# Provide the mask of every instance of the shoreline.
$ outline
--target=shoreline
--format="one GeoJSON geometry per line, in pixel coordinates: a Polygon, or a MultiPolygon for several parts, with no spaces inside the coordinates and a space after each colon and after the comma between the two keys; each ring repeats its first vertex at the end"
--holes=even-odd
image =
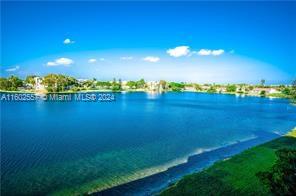
{"type": "Polygon", "coordinates": [[[281,136],[275,133],[266,132],[260,133],[258,132],[253,134],[257,137],[246,140],[238,141],[234,143],[224,146],[203,151],[203,152],[192,155],[188,157],[186,162],[170,167],[166,170],[146,177],[116,186],[107,189],[92,193],[90,192],[91,195],[147,195],[156,194],[160,192],[171,184],[179,180],[184,176],[192,173],[200,171],[210,166],[217,161],[221,161],[229,158],[249,148],[266,142],[281,136]]]}
{"type": "Polygon", "coordinates": [[[47,93],[42,92],[30,91],[6,91],[0,90],[0,93],[19,94],[23,93],[26,94],[66,94],[85,93],[123,93],[121,94],[128,93],[137,93],[141,92],[143,93],[160,94],[169,92],[178,93],[182,93],[187,92],[194,93],[213,94],[226,95],[230,95],[238,97],[257,97],[262,98],[281,99],[290,99],[289,97],[285,97],[267,96],[263,96],[247,94],[232,93],[218,92],[195,91],[190,90],[178,91],[165,91],[161,92],[142,90],[144,89],[138,90],[116,91],[113,91],[111,90],[108,89],[104,90],[92,90],[72,91],[52,92],[45,92],[47,93]]]}
{"type": "Polygon", "coordinates": [[[258,180],[258,174],[262,172],[268,172],[273,171],[274,165],[278,163],[278,160],[285,163],[285,160],[282,160],[277,153],[281,150],[285,149],[284,152],[294,153],[296,149],[296,127],[285,134],[283,134],[279,137],[264,143],[250,148],[228,159],[214,163],[214,164],[204,170],[187,175],[183,177],[175,183],[166,188],[159,193],[159,195],[180,195],[180,193],[187,195],[207,195],[208,193],[220,195],[250,195],[269,195],[273,193],[273,190],[268,185],[263,187],[264,183],[260,177],[258,180]]]}

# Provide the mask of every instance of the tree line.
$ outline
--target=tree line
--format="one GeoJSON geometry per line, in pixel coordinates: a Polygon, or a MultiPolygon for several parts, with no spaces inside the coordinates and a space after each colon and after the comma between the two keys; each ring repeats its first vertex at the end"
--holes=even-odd
{"type": "MultiPolygon", "coordinates": [[[[116,80],[115,78],[111,81],[99,81],[95,78],[87,80],[79,81],[73,77],[60,74],[48,74],[42,78],[42,83],[48,92],[59,92],[71,90],[71,91],[90,90],[95,90],[106,89],[116,91],[121,91],[123,86],[121,79],[116,80]]],[[[173,82],[169,82],[164,80],[160,80],[157,87],[162,90],[179,91],[183,91],[186,87],[190,87],[198,91],[205,91],[209,93],[216,93],[221,91],[221,87],[225,88],[225,91],[229,93],[242,93],[250,91],[257,87],[261,89],[260,95],[265,97],[266,93],[265,89],[270,87],[265,85],[265,80],[261,80],[259,85],[235,84],[222,85],[214,84],[205,84],[201,85],[193,83],[173,82]]],[[[37,76],[33,75],[29,75],[23,80],[15,76],[11,76],[7,78],[0,77],[0,90],[9,91],[16,91],[22,88],[27,89],[33,89],[35,85],[35,79],[37,76]]],[[[294,80],[290,86],[284,85],[280,85],[276,88],[286,97],[296,100],[296,80],[294,80]]],[[[149,88],[148,83],[146,83],[144,79],[142,79],[135,81],[127,81],[126,85],[130,90],[137,89],[144,89],[149,88]]]]}

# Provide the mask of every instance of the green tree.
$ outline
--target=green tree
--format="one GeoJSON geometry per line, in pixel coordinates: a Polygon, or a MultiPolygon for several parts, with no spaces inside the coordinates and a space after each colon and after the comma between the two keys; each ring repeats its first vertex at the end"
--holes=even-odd
{"type": "Polygon", "coordinates": [[[23,86],[23,81],[19,78],[16,76],[11,76],[6,79],[7,78],[1,78],[0,81],[0,88],[1,90],[14,91],[18,90],[18,88],[23,86]]]}
{"type": "Polygon", "coordinates": [[[23,81],[19,78],[16,76],[10,76],[8,79],[8,80],[11,84],[11,86],[10,90],[16,91],[18,88],[18,87],[22,87],[23,85],[23,81]]]}
{"type": "Polygon", "coordinates": [[[249,85],[248,90],[252,91],[254,88],[254,86],[250,86],[249,85]]]}
{"type": "Polygon", "coordinates": [[[197,92],[198,91],[202,91],[202,87],[198,84],[194,84],[194,86],[197,92]]]}
{"type": "Polygon", "coordinates": [[[84,81],[82,84],[82,85],[88,89],[95,89],[97,85],[98,82],[97,81],[94,77],[93,79],[84,81]]]}
{"type": "Polygon", "coordinates": [[[100,88],[106,89],[110,89],[111,85],[111,83],[109,82],[101,81],[97,81],[96,86],[100,88]]]}
{"type": "Polygon", "coordinates": [[[129,81],[128,80],[127,85],[130,89],[135,89],[137,87],[137,83],[134,81],[129,81]]]}
{"type": "Polygon", "coordinates": [[[288,96],[292,94],[292,89],[291,89],[288,87],[284,87],[281,92],[286,95],[288,95],[288,96]]]}
{"type": "Polygon", "coordinates": [[[216,93],[217,91],[217,89],[215,85],[214,85],[210,86],[210,88],[206,91],[209,93],[216,93]]]}
{"type": "Polygon", "coordinates": [[[270,171],[262,172],[257,173],[256,175],[265,186],[275,195],[296,195],[296,150],[294,149],[283,149],[276,151],[277,160],[276,162],[273,166],[270,171]]]}
{"type": "Polygon", "coordinates": [[[236,85],[232,84],[234,85],[227,85],[226,90],[228,92],[236,92],[237,88],[236,85]]]}
{"type": "Polygon", "coordinates": [[[266,95],[266,91],[264,90],[263,90],[260,92],[260,96],[263,97],[267,96],[266,95]]]}
{"type": "Polygon", "coordinates": [[[114,78],[112,82],[112,83],[111,87],[112,91],[120,91],[122,89],[121,86],[121,81],[120,79],[118,83],[115,78],[114,78]]]}
{"type": "Polygon", "coordinates": [[[266,79],[261,79],[260,84],[261,82],[261,86],[264,86],[266,81],[264,80],[266,79]]]}
{"type": "Polygon", "coordinates": [[[35,79],[33,79],[37,76],[33,75],[30,75],[26,77],[25,82],[26,84],[30,84],[31,86],[35,86],[35,79]]]}
{"type": "Polygon", "coordinates": [[[291,94],[293,99],[296,99],[296,81],[295,79],[292,83],[292,87],[291,94]]]}
{"type": "Polygon", "coordinates": [[[55,92],[59,91],[58,86],[58,75],[54,74],[49,74],[44,77],[42,82],[45,86],[48,92],[55,92]]]}
{"type": "Polygon", "coordinates": [[[68,90],[74,87],[78,86],[78,83],[76,79],[72,77],[66,76],[59,74],[49,74],[43,78],[43,83],[46,87],[46,89],[50,92],[58,92],[68,90]]]}
{"type": "Polygon", "coordinates": [[[16,90],[19,88],[17,87],[22,87],[23,85],[23,81],[19,78],[16,76],[11,76],[7,79],[11,82],[12,88],[11,90],[16,90]]]}
{"type": "Polygon", "coordinates": [[[120,78],[118,82],[120,86],[120,89],[122,89],[122,80],[120,78]]]}
{"type": "Polygon", "coordinates": [[[120,91],[121,89],[121,85],[119,83],[115,83],[113,84],[112,85],[112,91],[120,91]]]}
{"type": "Polygon", "coordinates": [[[184,90],[185,86],[183,83],[170,82],[169,84],[169,88],[173,91],[180,91],[184,90]]]}
{"type": "Polygon", "coordinates": [[[136,87],[139,88],[145,88],[145,86],[146,84],[144,79],[140,79],[140,80],[136,82],[136,87]]]}
{"type": "Polygon", "coordinates": [[[9,79],[4,78],[0,78],[0,89],[3,90],[9,90],[9,88],[11,87],[11,83],[7,80],[9,79]]]}

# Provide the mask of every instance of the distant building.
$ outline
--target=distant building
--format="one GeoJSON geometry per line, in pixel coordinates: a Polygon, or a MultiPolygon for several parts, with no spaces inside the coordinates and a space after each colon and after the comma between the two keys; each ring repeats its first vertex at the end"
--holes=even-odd
{"type": "Polygon", "coordinates": [[[128,81],[122,81],[121,84],[122,89],[125,90],[129,89],[129,86],[127,86],[128,81]]]}
{"type": "Polygon", "coordinates": [[[87,79],[77,79],[78,83],[82,84],[82,83],[87,81],[87,79]]]}
{"type": "Polygon", "coordinates": [[[159,91],[159,82],[157,81],[150,81],[146,83],[147,85],[148,90],[151,91],[159,91]]]}
{"type": "Polygon", "coordinates": [[[271,87],[268,91],[269,94],[278,93],[279,93],[281,92],[276,89],[272,88],[271,87]]]}
{"type": "Polygon", "coordinates": [[[34,77],[35,82],[35,86],[34,86],[36,91],[44,90],[45,88],[45,87],[42,83],[43,79],[40,77],[34,77]]]}

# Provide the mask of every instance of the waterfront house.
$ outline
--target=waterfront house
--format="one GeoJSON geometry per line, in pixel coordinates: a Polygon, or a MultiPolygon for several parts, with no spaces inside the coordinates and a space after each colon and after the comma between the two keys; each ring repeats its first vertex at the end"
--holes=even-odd
{"type": "Polygon", "coordinates": [[[36,91],[41,91],[45,90],[45,86],[42,84],[43,79],[40,77],[34,77],[35,85],[34,87],[36,91]]]}
{"type": "Polygon", "coordinates": [[[147,87],[149,91],[159,91],[159,82],[157,81],[150,81],[146,83],[147,87]]]}

